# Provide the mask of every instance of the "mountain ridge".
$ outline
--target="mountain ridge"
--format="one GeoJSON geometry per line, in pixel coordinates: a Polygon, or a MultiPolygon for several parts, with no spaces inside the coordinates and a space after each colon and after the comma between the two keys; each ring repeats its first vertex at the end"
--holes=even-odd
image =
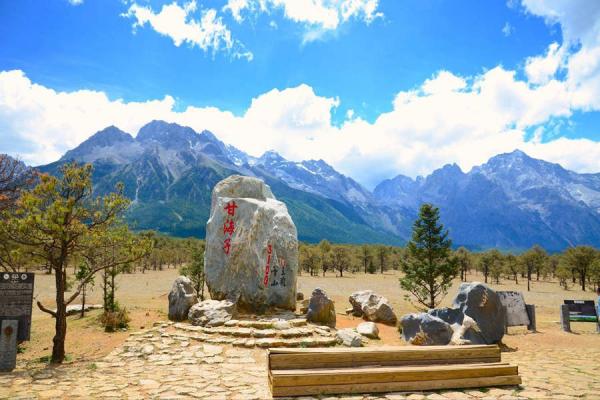
{"type": "Polygon", "coordinates": [[[327,238],[333,241],[403,243],[410,237],[411,227],[421,202],[430,202],[440,207],[442,220],[449,229],[455,245],[464,245],[472,249],[496,247],[522,250],[536,243],[556,252],[574,244],[589,244],[600,246],[600,174],[578,174],[559,165],[530,157],[520,150],[494,156],[485,163],[465,172],[456,164],[447,164],[425,177],[412,178],[402,175],[382,181],[371,192],[352,178],[340,173],[323,160],[290,161],[271,149],[256,158],[220,140],[207,129],[199,133],[188,127],[155,119],[143,126],[135,137],[113,126],[101,130],[64,155],[59,161],[39,168],[55,174],[58,166],[69,160],[94,163],[95,190],[106,192],[119,180],[124,181],[126,195],[134,201],[128,217],[133,226],[146,229],[151,228],[177,235],[189,234],[202,235],[207,216],[210,193],[214,184],[225,177],[235,173],[259,177],[274,187],[275,194],[287,203],[303,240],[314,241],[327,238]]]}

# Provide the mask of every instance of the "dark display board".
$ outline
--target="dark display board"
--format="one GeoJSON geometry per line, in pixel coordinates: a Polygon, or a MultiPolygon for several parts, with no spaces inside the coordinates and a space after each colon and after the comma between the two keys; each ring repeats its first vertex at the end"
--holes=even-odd
{"type": "Polygon", "coordinates": [[[34,282],[34,273],[10,272],[0,272],[0,321],[5,320],[15,320],[19,321],[17,339],[19,341],[27,341],[30,337],[31,320],[34,282]]]}

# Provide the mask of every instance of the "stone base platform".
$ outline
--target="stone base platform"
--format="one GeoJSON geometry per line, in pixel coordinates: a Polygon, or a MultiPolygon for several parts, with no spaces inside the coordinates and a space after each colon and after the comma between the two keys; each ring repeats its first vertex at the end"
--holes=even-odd
{"type": "Polygon", "coordinates": [[[208,327],[194,326],[187,323],[160,323],[162,328],[171,327],[173,332],[167,333],[174,338],[185,337],[192,340],[214,344],[230,344],[234,346],[250,348],[257,347],[261,348],[278,347],[324,347],[335,346],[337,342],[336,338],[329,327],[310,324],[303,318],[274,318],[270,319],[247,319],[231,320],[219,327],[208,327]]]}

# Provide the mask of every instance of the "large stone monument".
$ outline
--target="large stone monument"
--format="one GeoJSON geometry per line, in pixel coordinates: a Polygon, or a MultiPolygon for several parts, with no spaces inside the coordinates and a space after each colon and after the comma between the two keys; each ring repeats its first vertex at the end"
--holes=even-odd
{"type": "Polygon", "coordinates": [[[298,248],[297,231],[284,203],[276,200],[268,185],[256,178],[234,175],[219,182],[213,189],[210,216],[207,224],[205,260],[206,282],[212,299],[221,300],[229,300],[237,304],[238,309],[253,312],[263,312],[270,308],[278,308],[294,310],[296,305],[296,277],[298,265],[298,248]]]}

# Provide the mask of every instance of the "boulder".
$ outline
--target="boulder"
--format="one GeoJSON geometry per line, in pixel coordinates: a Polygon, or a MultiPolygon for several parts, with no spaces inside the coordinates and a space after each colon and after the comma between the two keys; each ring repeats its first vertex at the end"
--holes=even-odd
{"type": "Polygon", "coordinates": [[[168,296],[169,306],[168,318],[173,321],[182,321],[187,319],[190,308],[198,301],[190,279],[184,276],[179,276],[174,282],[168,296]]]}
{"type": "Polygon", "coordinates": [[[298,263],[298,248],[297,231],[284,203],[276,200],[269,187],[258,178],[234,175],[219,182],[213,189],[210,214],[206,229],[206,242],[205,261],[206,281],[211,297],[218,300],[229,300],[236,303],[239,308],[254,313],[262,313],[272,308],[295,310],[296,304],[296,278],[298,263]]]}
{"type": "Polygon", "coordinates": [[[454,300],[452,308],[431,309],[426,313],[408,315],[402,318],[401,323],[403,338],[413,344],[494,344],[500,342],[504,334],[506,311],[501,302],[500,296],[486,285],[478,282],[460,284],[459,292],[454,300]]]}
{"type": "Polygon", "coordinates": [[[463,314],[469,317],[476,323],[478,332],[477,337],[471,337],[473,343],[490,344],[494,344],[500,342],[503,337],[505,330],[506,310],[503,306],[499,295],[485,284],[478,282],[473,282],[469,283],[462,283],[459,288],[459,292],[453,302],[453,308],[461,310],[463,314]]]}
{"type": "Polygon", "coordinates": [[[453,333],[452,327],[446,322],[435,316],[425,313],[408,314],[401,318],[400,323],[403,338],[412,345],[446,345],[450,343],[453,333]]]}
{"type": "Polygon", "coordinates": [[[368,338],[374,339],[378,339],[379,337],[379,330],[377,326],[374,322],[363,322],[358,325],[356,329],[358,333],[368,338]]]}
{"type": "Polygon", "coordinates": [[[360,347],[363,345],[362,336],[357,332],[353,329],[347,328],[345,329],[341,329],[336,332],[336,336],[338,343],[348,347],[360,347]]]}
{"type": "MultiPolygon", "coordinates": [[[[80,304],[71,304],[73,305],[68,305],[66,308],[66,315],[69,316],[80,314],[81,312],[82,305],[80,304]]],[[[86,304],[84,308],[84,312],[90,311],[92,310],[103,309],[103,305],[101,304],[86,304]]],[[[56,312],[56,310],[53,311],[56,312]]]]}
{"type": "Polygon", "coordinates": [[[453,331],[451,342],[453,344],[487,344],[481,333],[477,324],[472,318],[466,315],[459,309],[445,308],[440,309],[433,309],[428,312],[431,315],[439,318],[450,325],[453,331]]]}
{"type": "Polygon", "coordinates": [[[219,301],[217,300],[206,300],[193,305],[190,309],[188,315],[188,319],[193,325],[206,326],[219,326],[232,319],[236,314],[236,306],[233,302],[226,300],[219,301]]]}
{"type": "Polygon", "coordinates": [[[336,323],[336,318],[334,302],[330,299],[328,297],[324,290],[316,288],[312,293],[308,306],[306,317],[307,321],[315,324],[326,325],[330,327],[335,327],[336,323]]]}
{"type": "Polygon", "coordinates": [[[352,314],[357,317],[362,317],[368,321],[381,322],[386,324],[395,325],[397,321],[397,317],[387,299],[370,290],[361,291],[355,292],[348,298],[353,308],[352,314]]]}

